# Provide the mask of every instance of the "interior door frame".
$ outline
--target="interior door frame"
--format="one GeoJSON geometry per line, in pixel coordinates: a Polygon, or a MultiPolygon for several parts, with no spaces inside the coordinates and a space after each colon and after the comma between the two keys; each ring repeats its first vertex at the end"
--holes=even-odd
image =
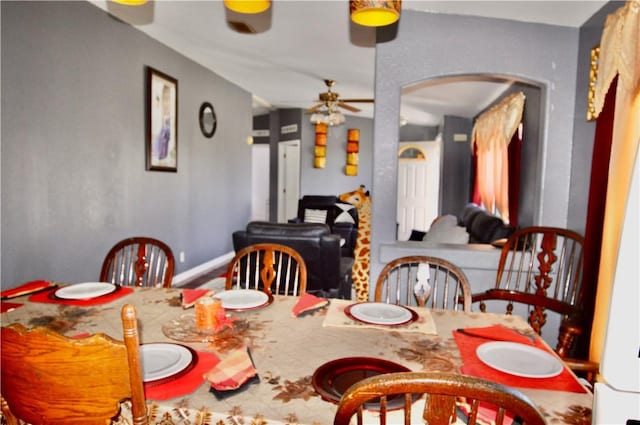
{"type": "Polygon", "coordinates": [[[294,218],[297,214],[297,206],[300,195],[300,151],[301,140],[282,141],[278,143],[278,207],[277,222],[286,223],[289,219],[294,218]]]}

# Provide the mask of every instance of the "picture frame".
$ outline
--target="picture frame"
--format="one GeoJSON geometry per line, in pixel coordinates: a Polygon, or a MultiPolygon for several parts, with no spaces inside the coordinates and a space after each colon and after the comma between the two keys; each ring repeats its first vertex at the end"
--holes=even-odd
{"type": "Polygon", "coordinates": [[[147,67],[146,78],[146,170],[177,172],[178,144],[178,81],[172,77],[151,67],[147,67]]]}

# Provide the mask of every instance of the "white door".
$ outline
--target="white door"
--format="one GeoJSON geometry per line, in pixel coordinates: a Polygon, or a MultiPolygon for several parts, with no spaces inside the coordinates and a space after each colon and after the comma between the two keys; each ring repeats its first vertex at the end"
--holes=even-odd
{"type": "Polygon", "coordinates": [[[408,142],[400,143],[399,151],[397,216],[398,226],[398,240],[408,240],[412,230],[428,231],[432,221],[437,217],[439,208],[440,167],[441,157],[441,140],[425,142],[408,142]]]}
{"type": "Polygon", "coordinates": [[[269,221],[269,213],[270,199],[269,195],[270,187],[270,148],[268,144],[254,144],[252,147],[252,193],[251,216],[251,221],[269,221]]]}
{"type": "Polygon", "coordinates": [[[278,222],[284,223],[297,216],[297,210],[300,191],[300,140],[293,141],[281,142],[278,145],[279,152],[278,165],[278,222]]]}

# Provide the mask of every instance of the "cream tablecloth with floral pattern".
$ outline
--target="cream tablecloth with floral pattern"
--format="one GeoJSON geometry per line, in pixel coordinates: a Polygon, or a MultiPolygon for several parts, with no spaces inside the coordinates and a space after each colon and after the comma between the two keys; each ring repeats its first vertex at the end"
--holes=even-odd
{"type": "MultiPolygon", "coordinates": [[[[360,326],[348,326],[348,321],[342,322],[340,326],[324,325],[327,309],[296,318],[291,313],[296,297],[276,297],[272,304],[259,310],[230,313],[238,318],[234,332],[226,332],[210,342],[194,342],[174,341],[166,335],[167,326],[193,314],[193,310],[183,310],[180,301],[180,289],[139,288],[132,293],[107,304],[88,307],[67,306],[58,304],[29,302],[27,296],[11,300],[25,305],[1,315],[2,326],[17,321],[28,327],[44,325],[70,336],[88,332],[92,333],[103,332],[121,340],[120,308],[126,303],[135,304],[140,322],[141,342],[180,342],[200,351],[212,351],[222,357],[241,344],[249,346],[261,382],[223,400],[216,399],[205,383],[192,393],[161,402],[148,401],[151,424],[332,424],[336,406],[322,399],[314,390],[311,382],[314,371],[325,363],[339,358],[360,356],[381,358],[401,364],[414,371],[459,371],[461,364],[460,354],[452,334],[455,329],[500,324],[527,332],[532,332],[524,320],[516,316],[415,309],[422,316],[430,316],[438,334],[419,332],[403,332],[392,329],[373,329],[360,326]]],[[[590,424],[592,397],[590,393],[574,393],[548,390],[520,389],[539,406],[553,424],[590,424]]],[[[333,300],[334,305],[345,306],[347,301],[333,300]]]]}

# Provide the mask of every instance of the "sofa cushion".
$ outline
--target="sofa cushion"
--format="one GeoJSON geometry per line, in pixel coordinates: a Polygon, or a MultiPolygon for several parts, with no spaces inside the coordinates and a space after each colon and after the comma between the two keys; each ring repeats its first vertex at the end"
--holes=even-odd
{"type": "Polygon", "coordinates": [[[460,216],[461,224],[465,226],[469,235],[469,243],[489,244],[498,239],[509,237],[515,228],[504,223],[501,218],[489,213],[481,207],[474,204],[468,204],[465,208],[460,216]]]}
{"type": "Polygon", "coordinates": [[[465,228],[457,225],[457,218],[452,215],[446,215],[438,217],[432,224],[430,228],[422,240],[426,242],[435,243],[442,243],[465,244],[469,243],[469,235],[465,228]]]}
{"type": "Polygon", "coordinates": [[[328,211],[320,209],[304,209],[304,223],[326,223],[328,211]]]}

